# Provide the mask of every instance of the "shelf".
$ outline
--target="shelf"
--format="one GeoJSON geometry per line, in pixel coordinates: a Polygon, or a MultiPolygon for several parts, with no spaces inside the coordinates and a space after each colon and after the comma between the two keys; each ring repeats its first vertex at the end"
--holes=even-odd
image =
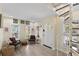
{"type": "Polygon", "coordinates": [[[72,51],[74,51],[79,54],[79,50],[75,47],[72,47],[72,51]]]}
{"type": "Polygon", "coordinates": [[[75,34],[77,35],[71,35],[74,36],[79,36],[79,34],[75,34]]]}
{"type": "Polygon", "coordinates": [[[71,17],[68,17],[64,20],[66,21],[71,17]]]}
{"type": "Polygon", "coordinates": [[[60,16],[60,17],[64,15],[65,14],[70,12],[70,10],[69,10],[65,12],[58,16],[60,16]]]}
{"type": "Polygon", "coordinates": [[[79,22],[71,22],[74,24],[79,24],[79,22]]]}
{"type": "Polygon", "coordinates": [[[74,43],[79,44],[79,41],[71,41],[74,43]]]}
{"type": "Polygon", "coordinates": [[[75,4],[72,5],[75,6],[79,5],[79,3],[75,3],[75,4]]]}
{"type": "Polygon", "coordinates": [[[69,6],[69,5],[70,4],[66,5],[56,10],[57,11],[69,6]]]}
{"type": "Polygon", "coordinates": [[[71,28],[74,29],[78,29],[79,31],[79,28],[71,28]]]}

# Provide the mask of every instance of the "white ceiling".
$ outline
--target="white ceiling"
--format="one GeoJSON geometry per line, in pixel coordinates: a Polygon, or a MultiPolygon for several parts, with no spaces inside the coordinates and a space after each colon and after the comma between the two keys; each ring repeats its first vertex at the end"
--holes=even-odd
{"type": "Polygon", "coordinates": [[[37,19],[49,16],[52,16],[56,14],[51,10],[50,9],[50,4],[48,3],[3,3],[1,4],[0,4],[3,10],[3,12],[4,12],[9,15],[20,19],[28,19],[37,20],[37,19]]]}

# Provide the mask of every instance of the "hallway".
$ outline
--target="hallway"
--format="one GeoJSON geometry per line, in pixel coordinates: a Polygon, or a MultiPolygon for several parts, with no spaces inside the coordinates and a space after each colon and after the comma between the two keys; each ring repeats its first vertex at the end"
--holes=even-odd
{"type": "MultiPolygon", "coordinates": [[[[25,46],[20,47],[20,49],[17,49],[16,53],[14,54],[17,56],[56,56],[57,55],[56,51],[54,51],[44,46],[37,44],[35,44],[31,45],[33,44],[25,46]]],[[[60,51],[58,55],[61,56],[65,56],[67,55],[61,52],[60,51]]]]}

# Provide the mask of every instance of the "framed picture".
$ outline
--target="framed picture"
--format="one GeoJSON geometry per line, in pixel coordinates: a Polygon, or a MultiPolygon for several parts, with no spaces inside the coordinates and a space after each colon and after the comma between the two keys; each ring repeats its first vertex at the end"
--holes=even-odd
{"type": "Polygon", "coordinates": [[[21,20],[21,24],[24,24],[26,22],[23,20],[21,20]]]}
{"type": "Polygon", "coordinates": [[[26,21],[26,25],[30,25],[30,21],[26,21]]]}

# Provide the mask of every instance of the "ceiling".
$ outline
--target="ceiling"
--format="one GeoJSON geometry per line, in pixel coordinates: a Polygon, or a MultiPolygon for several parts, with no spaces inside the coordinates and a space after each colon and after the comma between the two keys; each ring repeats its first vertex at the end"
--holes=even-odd
{"type": "Polygon", "coordinates": [[[48,3],[4,3],[0,4],[0,5],[2,8],[3,12],[5,12],[7,14],[16,18],[23,19],[31,19],[36,21],[37,20],[41,18],[42,18],[55,15],[55,11],[54,13],[50,8],[50,4],[48,3]]]}

